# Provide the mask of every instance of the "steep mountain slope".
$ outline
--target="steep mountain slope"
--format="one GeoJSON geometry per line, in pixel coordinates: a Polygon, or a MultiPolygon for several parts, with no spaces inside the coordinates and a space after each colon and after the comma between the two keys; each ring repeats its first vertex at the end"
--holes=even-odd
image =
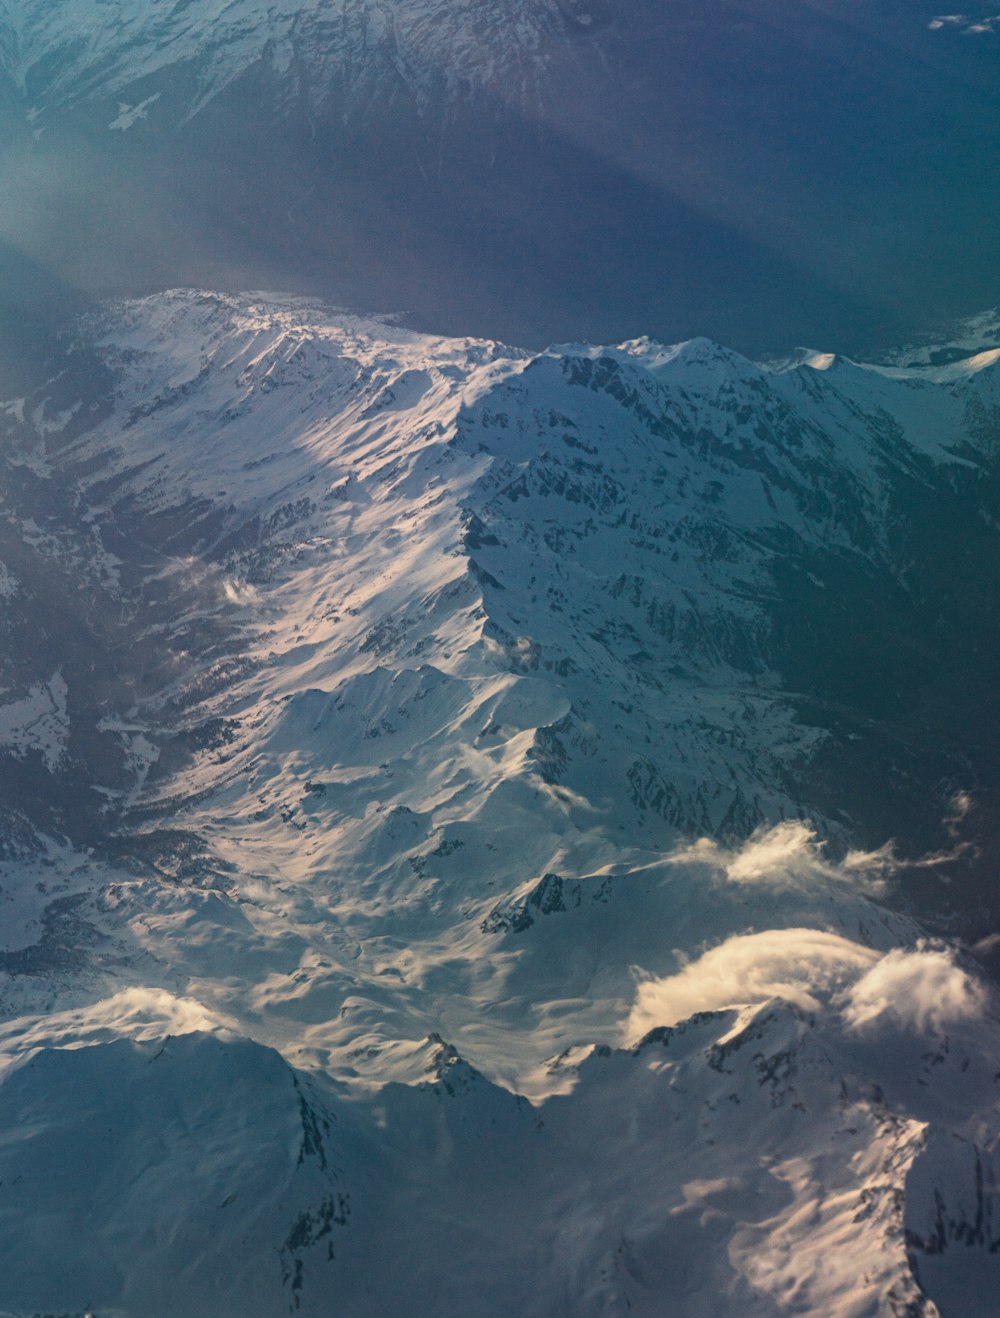
{"type": "Polygon", "coordinates": [[[1,1247],[0,1309],[136,1314],[433,1313],[584,1315],[739,1312],[822,1315],[975,1313],[975,1288],[994,1285],[997,1234],[992,1206],[1000,1045],[993,993],[960,943],[927,941],[926,927],[988,942],[998,913],[988,876],[990,804],[1000,778],[990,731],[996,646],[997,351],[944,365],[873,368],[814,352],[770,370],[709,342],[565,345],[534,354],[479,340],[431,337],[295,299],[178,292],[113,306],[79,323],[44,388],[5,403],[0,561],[2,821],[1,1247]]]}

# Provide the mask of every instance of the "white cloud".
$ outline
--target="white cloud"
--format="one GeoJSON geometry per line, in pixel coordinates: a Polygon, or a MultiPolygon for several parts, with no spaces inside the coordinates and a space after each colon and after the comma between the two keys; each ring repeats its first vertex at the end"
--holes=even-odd
{"type": "Polygon", "coordinates": [[[813,929],[794,928],[773,930],[730,938],[667,978],[641,980],[626,1031],[633,1041],[660,1025],[674,1025],[700,1011],[759,1004],[778,998],[812,1012],[830,1011],[854,1032],[889,1027],[931,1033],[982,1013],[986,1006],[986,990],[955,963],[951,951],[921,943],[914,949],[894,949],[885,955],[836,934],[813,929]]]}
{"type": "Polygon", "coordinates": [[[731,858],[726,868],[729,881],[740,883],[756,883],[764,881],[771,885],[782,878],[799,878],[823,865],[815,834],[805,825],[799,822],[784,822],[762,834],[756,835],[737,853],[731,858]]]}
{"type": "Polygon", "coordinates": [[[869,893],[878,887],[885,875],[900,867],[890,844],[872,852],[851,851],[841,861],[831,861],[826,855],[824,843],[808,823],[796,820],[783,822],[771,828],[759,830],[738,849],[732,851],[706,838],[672,855],[671,860],[679,864],[704,864],[716,870],[719,878],[726,882],[785,890],[808,891],[830,881],[865,886],[869,893]]]}
{"type": "Polygon", "coordinates": [[[844,1004],[844,1015],[849,1027],[860,1030],[885,1021],[920,1032],[936,1032],[956,1022],[980,1015],[986,1007],[985,989],[956,964],[950,951],[922,946],[914,950],[895,949],[882,958],[848,990],[844,1004]]]}
{"type": "Polygon", "coordinates": [[[697,1012],[765,1002],[778,997],[810,1011],[820,1010],[822,1003],[851,984],[878,961],[879,953],[838,935],[814,929],[793,928],[773,930],[730,938],[670,977],[641,981],[627,1027],[630,1038],[639,1038],[656,1026],[676,1024],[697,1012]]]}
{"type": "Polygon", "coordinates": [[[980,34],[993,32],[1000,21],[1000,15],[991,15],[976,21],[971,20],[968,16],[960,14],[936,15],[928,24],[929,30],[940,30],[946,28],[956,28],[964,33],[980,34]]]}

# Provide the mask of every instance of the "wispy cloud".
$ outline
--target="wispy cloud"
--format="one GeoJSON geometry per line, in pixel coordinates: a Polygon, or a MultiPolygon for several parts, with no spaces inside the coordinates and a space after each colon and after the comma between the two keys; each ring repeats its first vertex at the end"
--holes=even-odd
{"type": "Polygon", "coordinates": [[[978,19],[973,19],[966,15],[958,14],[937,15],[929,22],[928,27],[932,30],[951,29],[974,35],[993,32],[1000,24],[1000,13],[978,19]]]}
{"type": "Polygon", "coordinates": [[[850,851],[842,859],[834,860],[829,857],[825,843],[810,824],[796,819],[759,830],[739,848],[728,848],[710,839],[703,839],[674,853],[670,860],[677,864],[701,864],[713,869],[724,882],[781,890],[812,891],[827,881],[842,882],[864,887],[870,895],[882,885],[885,878],[903,868],[890,843],[874,851],[850,851]]]}
{"type": "Polygon", "coordinates": [[[986,990],[956,964],[950,950],[924,944],[911,951],[896,949],[884,956],[847,991],[843,1009],[845,1022],[853,1029],[862,1030],[887,1024],[922,1033],[938,1032],[959,1021],[981,1015],[986,1006],[986,990]]]}

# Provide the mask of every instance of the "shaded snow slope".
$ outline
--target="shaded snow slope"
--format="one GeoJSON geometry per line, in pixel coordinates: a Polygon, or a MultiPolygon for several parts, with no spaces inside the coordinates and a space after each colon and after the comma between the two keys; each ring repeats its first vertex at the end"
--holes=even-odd
{"type": "Polygon", "coordinates": [[[710,342],[562,345],[534,355],[493,342],[436,338],[294,299],[178,292],[114,306],[78,325],[58,372],[38,394],[4,404],[0,706],[2,946],[0,1248],[18,1263],[0,1282],[0,1309],[131,1313],[558,1314],[765,1314],[948,1314],[994,1276],[992,1196],[1000,1045],[992,993],[957,939],[991,933],[997,909],[968,840],[1000,779],[987,730],[995,606],[996,364],[874,368],[822,354],[769,370],[710,342]],[[51,1233],[72,1242],[50,1267],[51,1233]]]}

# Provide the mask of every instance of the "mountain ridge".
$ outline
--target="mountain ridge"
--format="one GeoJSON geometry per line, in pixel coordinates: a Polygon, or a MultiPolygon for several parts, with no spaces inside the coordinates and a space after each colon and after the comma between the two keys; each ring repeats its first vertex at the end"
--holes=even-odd
{"type": "Polygon", "coordinates": [[[578,1315],[661,1312],[665,1296],[691,1318],[722,1301],[764,1314],[917,1314],[931,1318],[968,1296],[968,1260],[991,1279],[993,1229],[978,1208],[995,1172],[996,994],[968,947],[996,927],[990,890],[971,861],[990,799],[992,747],[970,744],[961,717],[984,721],[997,449],[996,367],[988,360],[904,369],[828,363],[769,369],[711,343],[563,345],[541,353],[425,334],[300,299],[181,290],[109,307],[77,323],[47,384],[4,405],[0,747],[5,780],[0,1102],[23,1137],[4,1145],[0,1234],[24,1264],[0,1306],[159,1313],[382,1313],[401,1306],[578,1315]],[[48,1237],[30,1235],[18,1174],[40,1187],[83,1174],[106,1103],[100,1076],[127,1075],[122,1143],[82,1233],[76,1197],[44,1207],[60,1238],[82,1242],[53,1272],[48,1237]],[[246,1238],[261,1242],[252,1293],[234,1300],[199,1266],[176,1273],[167,1239],[187,1212],[176,1178],[175,1136],[194,1151],[219,1277],[238,1267],[246,1238]],[[961,528],[965,590],[940,595],[937,529],[939,540],[961,528]],[[987,658],[954,670],[954,627],[979,635],[987,658]],[[857,766],[884,750],[890,766],[877,794],[857,766]],[[845,620],[870,605],[884,627],[844,633],[845,620]],[[261,1148],[279,1193],[252,1193],[261,1148]],[[212,1117],[179,1117],[187,1093],[200,1094],[212,1117]],[[876,665],[904,647],[873,697],[876,665]],[[164,1039],[170,1080],[156,1088],[164,1039]]]}

